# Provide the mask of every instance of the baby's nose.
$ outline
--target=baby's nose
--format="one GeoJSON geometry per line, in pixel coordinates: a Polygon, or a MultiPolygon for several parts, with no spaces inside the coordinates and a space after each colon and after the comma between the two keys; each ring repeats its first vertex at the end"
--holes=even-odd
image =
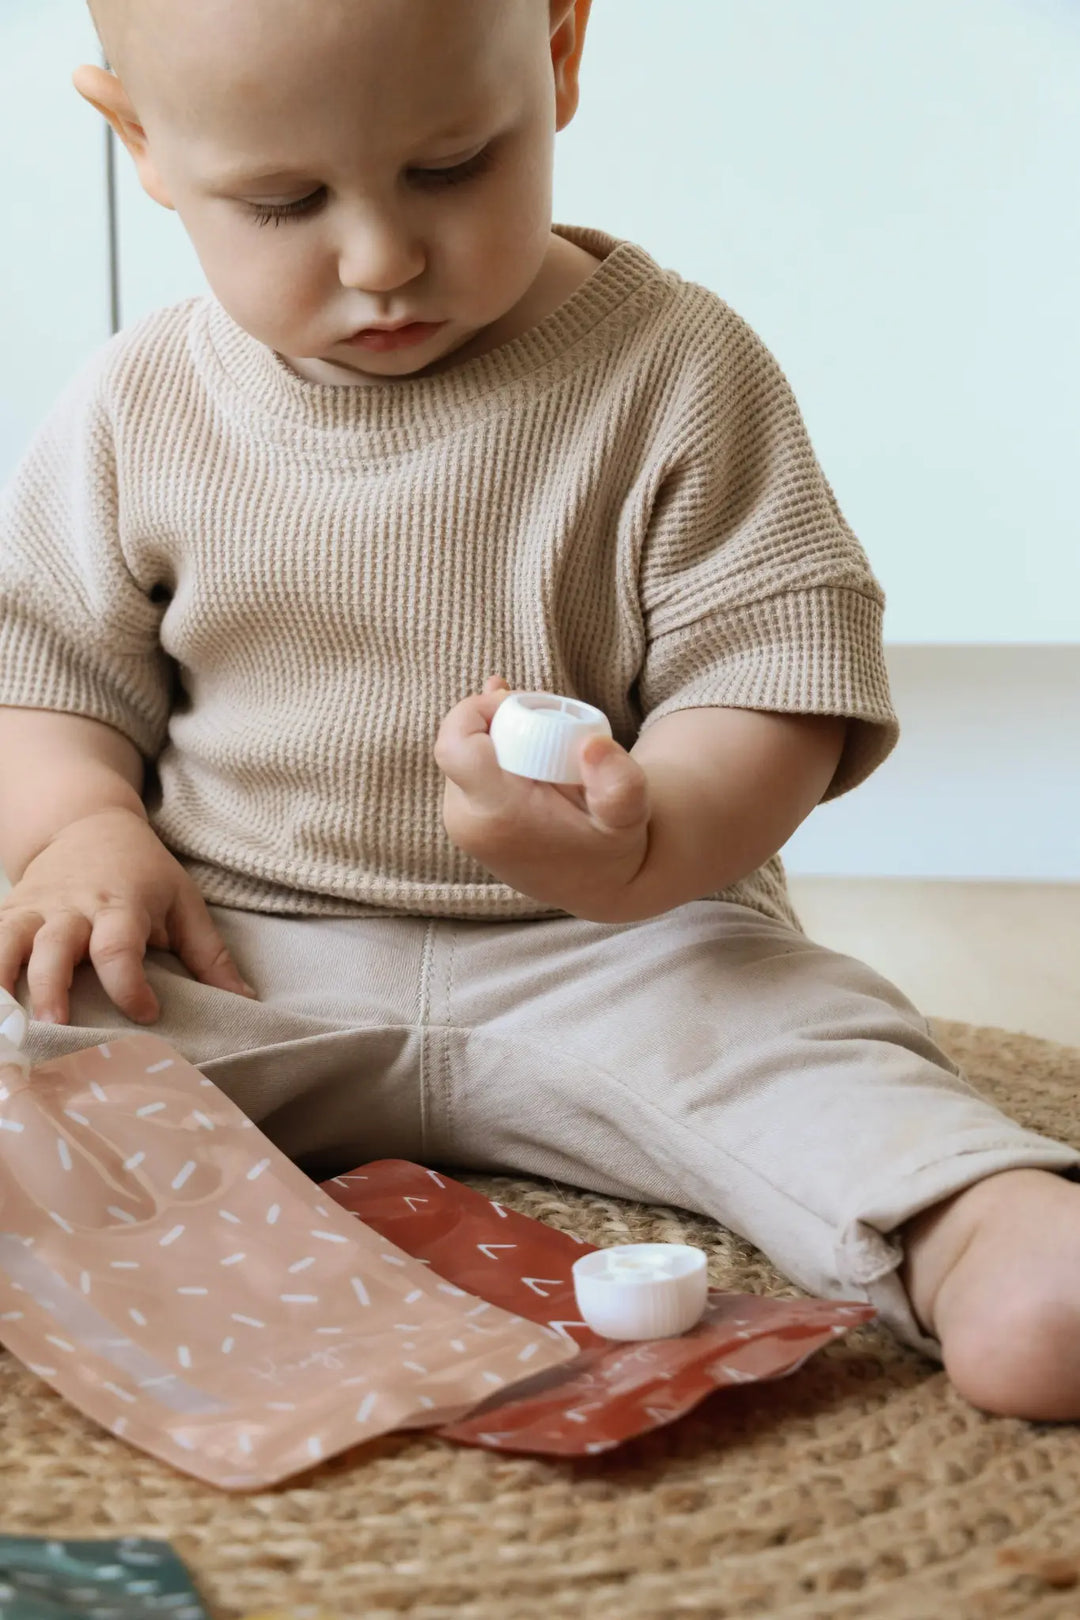
{"type": "Polygon", "coordinates": [[[360,291],[382,294],[392,292],[414,280],[424,270],[426,258],[422,245],[399,221],[366,214],[351,221],[341,246],[339,258],[339,276],[343,286],[360,291]]]}

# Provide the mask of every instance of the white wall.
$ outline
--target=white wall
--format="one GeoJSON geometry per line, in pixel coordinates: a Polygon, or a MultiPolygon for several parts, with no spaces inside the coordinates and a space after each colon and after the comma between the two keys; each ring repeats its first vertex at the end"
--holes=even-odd
{"type": "Polygon", "coordinates": [[[807,875],[1080,881],[1080,646],[914,647],[893,645],[887,649],[890,681],[902,728],[901,742],[885,764],[858,790],[819,807],[783,851],[789,871],[807,875]]]}
{"type": "Polygon", "coordinates": [[[8,475],[33,430],[60,389],[88,354],[109,336],[108,254],[104,180],[104,140],[101,119],[71,88],[70,73],[80,61],[97,60],[97,43],[82,0],[0,0],[0,57],[6,68],[0,105],[0,149],[5,153],[0,263],[0,482],[8,475]]]}

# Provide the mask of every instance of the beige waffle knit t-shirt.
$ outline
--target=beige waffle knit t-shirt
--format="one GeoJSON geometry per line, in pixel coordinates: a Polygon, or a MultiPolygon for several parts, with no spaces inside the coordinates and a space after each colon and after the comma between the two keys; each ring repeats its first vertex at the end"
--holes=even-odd
{"type": "MultiPolygon", "coordinates": [[[[205,296],[156,312],[111,339],[64,392],[34,440],[0,504],[0,702],[97,717],[127,735],[151,764],[151,822],[212,903],[283,913],[346,915],[370,911],[513,920],[553,913],[499,882],[451,844],[441,821],[442,779],[431,754],[442,716],[497,671],[515,688],[571,694],[603,709],[624,746],[676,709],[713,705],[850,716],[847,741],[829,796],[856,785],[884,758],[897,737],[881,649],[882,594],[818,467],[792,393],[764,345],[716,295],[661,268],[640,247],[594,230],[558,227],[603,262],[566,302],[518,339],[438,374],[365,387],[307,382],[205,296]]],[[[725,894],[791,921],[777,859],[725,894]]]]}

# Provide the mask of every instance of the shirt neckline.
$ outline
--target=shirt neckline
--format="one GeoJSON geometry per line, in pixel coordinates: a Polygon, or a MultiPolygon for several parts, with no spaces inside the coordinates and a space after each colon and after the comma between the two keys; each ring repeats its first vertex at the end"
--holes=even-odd
{"type": "Polygon", "coordinates": [[[599,230],[556,224],[553,230],[601,259],[595,270],[566,300],[529,329],[495,348],[433,375],[367,386],[317,382],[301,377],[272,349],[243,330],[212,296],[200,301],[205,323],[202,334],[219,384],[232,396],[232,404],[250,424],[254,415],[319,436],[360,428],[395,441],[412,437],[412,430],[459,424],[462,410],[477,406],[488,396],[512,391],[545,366],[557,375],[582,363],[583,342],[642,288],[667,290],[669,278],[643,248],[599,230]]]}

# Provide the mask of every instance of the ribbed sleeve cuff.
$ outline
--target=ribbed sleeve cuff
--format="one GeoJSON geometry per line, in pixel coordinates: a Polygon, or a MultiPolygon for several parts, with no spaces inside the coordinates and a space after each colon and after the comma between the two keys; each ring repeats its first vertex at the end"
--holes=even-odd
{"type": "Polygon", "coordinates": [[[642,732],[667,714],[688,708],[714,706],[783,712],[845,716],[852,720],[839,766],[825,797],[834,798],[859,784],[889,755],[900,733],[891,703],[882,643],[882,605],[859,591],[834,587],[822,587],[779,595],[722,612],[678,630],[663,634],[650,643],[640,687],[645,716],[642,732]]]}
{"type": "Polygon", "coordinates": [[[0,706],[55,710],[98,720],[123,733],[148,760],[158,757],[167,733],[167,706],[163,703],[146,706],[146,665],[133,659],[132,679],[126,684],[116,666],[124,661],[114,655],[107,675],[88,659],[84,648],[77,656],[70,645],[46,627],[12,612],[0,619],[0,706]]]}

